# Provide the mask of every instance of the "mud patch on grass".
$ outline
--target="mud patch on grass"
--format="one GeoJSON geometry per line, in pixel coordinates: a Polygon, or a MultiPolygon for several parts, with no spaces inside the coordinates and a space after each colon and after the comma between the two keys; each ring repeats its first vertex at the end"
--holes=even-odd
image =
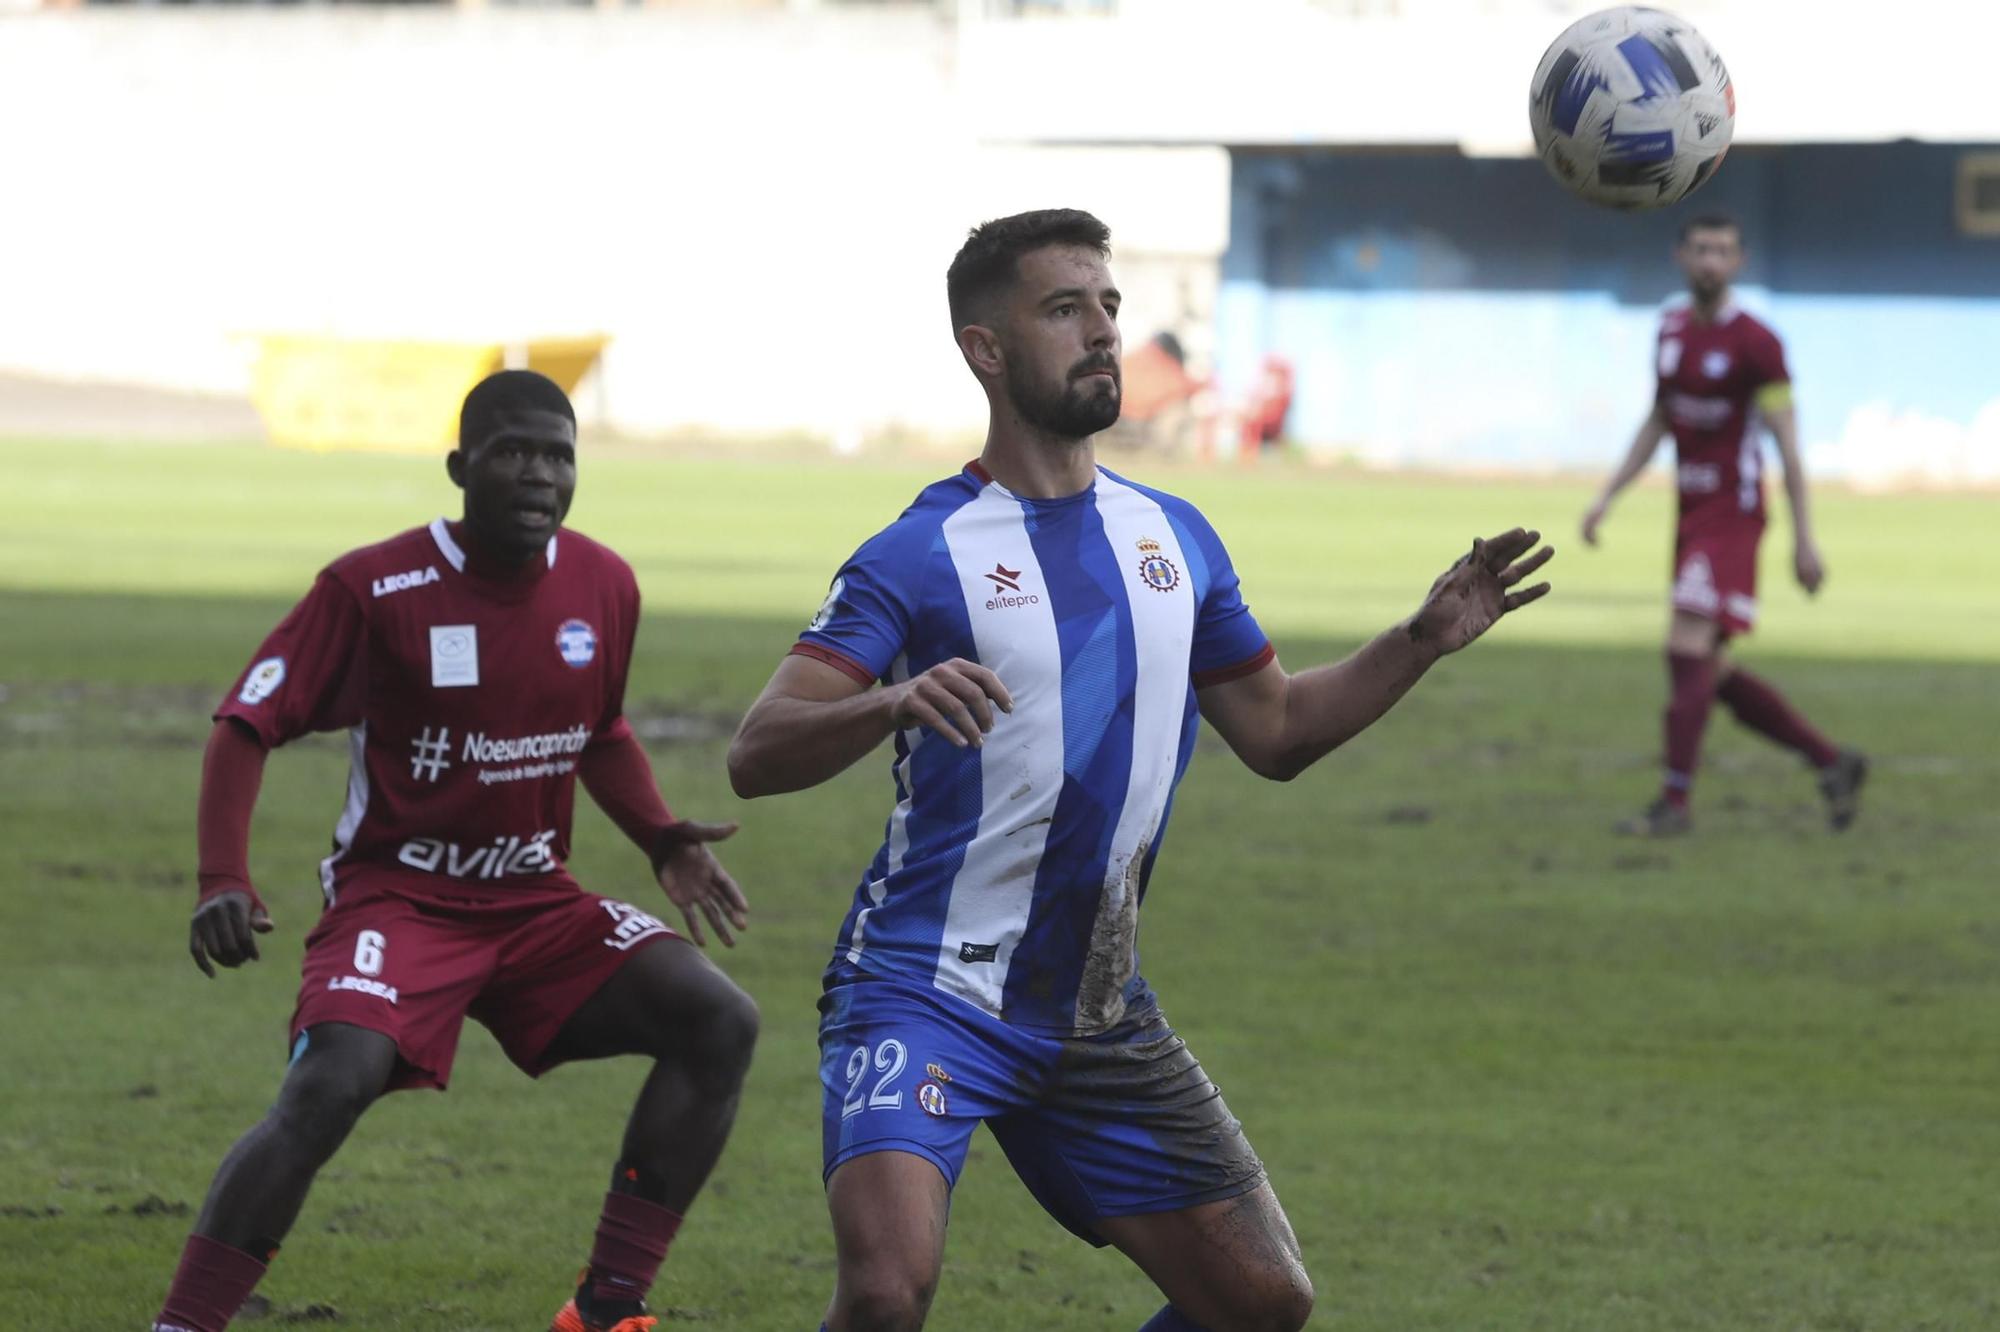
{"type": "Polygon", "coordinates": [[[155,1194],[151,1194],[126,1208],[113,1204],[104,1209],[104,1215],[117,1215],[122,1214],[143,1219],[185,1217],[193,1211],[187,1201],[167,1200],[155,1194]]]}

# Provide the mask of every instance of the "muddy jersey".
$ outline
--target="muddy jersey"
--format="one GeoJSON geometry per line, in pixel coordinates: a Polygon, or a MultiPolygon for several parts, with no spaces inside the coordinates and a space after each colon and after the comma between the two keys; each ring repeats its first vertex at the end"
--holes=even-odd
{"type": "Polygon", "coordinates": [[[1041,501],[1012,494],[975,466],[930,488],[841,568],[822,610],[794,649],[867,681],[900,682],[956,657],[994,670],[1014,701],[979,748],[958,749],[933,731],[912,728],[895,736],[895,804],[880,851],[859,886],[832,959],[832,976],[851,968],[942,990],[1026,1030],[1059,1035],[1102,1033],[1151,999],[1137,968],[1138,910],[1199,725],[1194,687],[1259,669],[1273,652],[1244,603],[1225,548],[1193,505],[1098,470],[1092,487],[1073,497],[1041,501]]]}
{"type": "Polygon", "coordinates": [[[459,543],[457,525],[440,520],[336,559],[268,638],[215,715],[247,722],[269,748],[310,732],[347,730],[350,749],[349,787],[320,876],[330,902],[344,882],[371,869],[394,869],[403,887],[421,894],[433,882],[440,897],[491,896],[515,885],[564,881],[577,765],[586,747],[625,736],[623,696],[640,605],[634,576],[622,558],[579,533],[561,530],[522,571],[486,573],[459,543]]]}
{"type": "Polygon", "coordinates": [[[1672,310],[1663,317],[1657,345],[1657,394],[1676,444],[1680,523],[1683,530],[1718,523],[1742,522],[1762,526],[1765,516],[1762,476],[1762,441],[1766,428],[1757,404],[1767,390],[1790,382],[1781,341],[1766,325],[1730,303],[1710,322],[1697,320],[1686,306],[1672,310]]]}

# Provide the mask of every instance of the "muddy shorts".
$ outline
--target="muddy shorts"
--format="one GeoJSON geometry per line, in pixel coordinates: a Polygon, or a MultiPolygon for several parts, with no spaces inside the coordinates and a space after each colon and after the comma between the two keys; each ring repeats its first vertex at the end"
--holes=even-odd
{"type": "Polygon", "coordinates": [[[975,1128],[984,1121],[1020,1177],[1047,1212],[1075,1234],[1101,1247],[1094,1222],[1101,1218],[1175,1211],[1249,1192],[1265,1179],[1263,1167],[1216,1087],[1155,1007],[1099,1036],[1083,1038],[1049,1037],[1022,1031],[951,995],[890,980],[862,978],[831,985],[820,1001],[824,1177],[853,1157],[890,1149],[929,1158],[955,1188],[975,1128]]]}

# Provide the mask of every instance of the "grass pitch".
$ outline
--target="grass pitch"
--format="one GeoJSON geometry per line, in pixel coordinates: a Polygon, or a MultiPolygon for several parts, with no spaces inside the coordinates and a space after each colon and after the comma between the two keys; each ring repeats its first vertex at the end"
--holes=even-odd
{"type": "MultiPolygon", "coordinates": [[[[1819,497],[1831,583],[1813,606],[1788,583],[1781,523],[1767,544],[1765,626],[1742,653],[1828,730],[1878,758],[1861,824],[1828,835],[1806,773],[1717,714],[1697,795],[1698,836],[1661,847],[1616,841],[1605,828],[1652,793],[1660,700],[1667,497],[1630,495],[1595,553],[1571,539],[1586,490],[1281,471],[1176,472],[1129,468],[1204,505],[1235,554],[1250,601],[1294,668],[1338,654],[1402,614],[1475,532],[1538,524],[1559,544],[1555,595],[1434,673],[1388,720],[1290,786],[1259,782],[1209,738],[1186,783],[1145,914],[1145,970],[1265,1156],[1321,1291],[1315,1326],[1361,1329],[1974,1329],[2000,1326],[1999,1084],[1991,1055],[2000,1000],[2000,914],[1990,890],[2000,833],[2000,610],[1991,497],[1819,497]]],[[[318,907],[312,872],[343,794],[344,746],[305,741],[272,761],[256,822],[252,866],[280,924],[260,964],[207,983],[186,960],[195,781],[209,710],[264,633],[328,557],[456,506],[437,460],[297,455],[240,447],[2,444],[13,510],[0,536],[0,831],[12,870],[0,906],[0,1305],[38,1329],[140,1327],[154,1310],[216,1161],[276,1088],[302,937],[318,907]]],[[[816,1326],[833,1274],[818,1177],[815,979],[889,801],[879,754],[815,793],[740,806],[720,765],[728,733],[852,546],[891,517],[937,467],[731,463],[587,450],[574,522],[631,558],[648,599],[630,700],[676,808],[746,822],[726,857],[754,900],[754,929],[723,962],[763,1004],[766,1031],[735,1137],[655,1291],[665,1321],[791,1332],[816,1326]]],[[[470,1025],[450,1093],[389,1097],[323,1175],[263,1292],[270,1326],[327,1316],[353,1329],[540,1329],[581,1263],[637,1065],[576,1066],[530,1084],[470,1025]]],[[[934,1329],[1131,1329],[1160,1303],[1143,1276],[1043,1218],[982,1137],[957,1201],[934,1329]]],[[[644,865],[583,801],[574,869],[593,888],[649,901],[644,865]]]]}

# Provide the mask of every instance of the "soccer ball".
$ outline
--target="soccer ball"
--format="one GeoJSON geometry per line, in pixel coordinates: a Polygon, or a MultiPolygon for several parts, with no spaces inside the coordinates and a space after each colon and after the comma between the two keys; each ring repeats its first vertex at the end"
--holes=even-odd
{"type": "Polygon", "coordinates": [[[1530,117],[1535,146],[1545,166],[1561,185],[1593,203],[1621,209],[1651,209],[1676,203],[1704,183],[1720,164],[1731,141],[1735,104],[1733,85],[1720,56],[1691,25],[1663,11],[1626,5],[1596,13],[1575,22],[1547,49],[1536,71],[1530,93],[1530,117]]]}

